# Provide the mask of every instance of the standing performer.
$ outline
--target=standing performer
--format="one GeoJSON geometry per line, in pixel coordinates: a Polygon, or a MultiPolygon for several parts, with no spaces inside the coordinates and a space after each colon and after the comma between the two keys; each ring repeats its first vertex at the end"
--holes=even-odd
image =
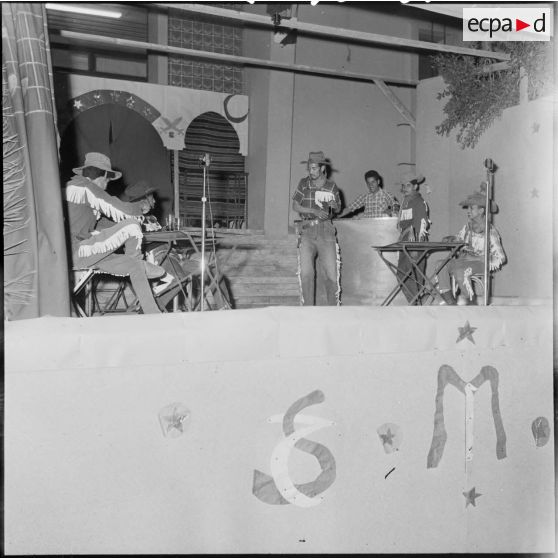
{"type": "MultiPolygon", "coordinates": [[[[425,180],[423,176],[408,173],[403,177],[401,191],[404,196],[401,206],[399,218],[400,237],[398,241],[408,241],[412,242],[428,240],[430,222],[429,217],[429,208],[419,191],[419,185],[425,180]]],[[[400,251],[397,276],[404,282],[403,292],[409,302],[415,297],[424,281],[422,277],[417,277],[406,255],[400,251]],[[404,280],[408,273],[412,274],[404,280]]],[[[426,267],[426,260],[422,260],[418,267],[424,274],[426,267]]],[[[416,259],[420,253],[411,251],[408,255],[416,259]]],[[[413,304],[418,304],[420,300],[415,300],[413,304]]]]}
{"type": "Polygon", "coordinates": [[[129,276],[133,287],[144,313],[159,313],[160,310],[155,300],[148,280],[161,278],[166,273],[163,268],[145,261],[142,254],[141,247],[143,237],[141,226],[144,214],[149,212],[151,205],[145,198],[135,202],[125,202],[105,192],[109,181],[120,178],[121,173],[112,169],[110,159],[102,153],[91,152],[86,154],[84,165],[73,169],[75,175],[67,183],[64,189],[64,197],[67,203],[67,216],[71,241],[72,263],[74,268],[95,268],[114,275],[129,276]],[[96,231],[96,225],[102,214],[117,224],[96,231]],[[115,254],[116,249],[124,246],[124,254],[115,254]]]}
{"type": "MultiPolygon", "coordinates": [[[[482,190],[484,185],[481,185],[481,191],[472,194],[459,204],[462,208],[467,209],[467,216],[468,220],[464,227],[453,237],[445,237],[445,241],[462,241],[468,244],[461,248],[456,258],[449,261],[443,273],[439,277],[439,289],[445,304],[456,305],[455,295],[460,291],[464,303],[472,302],[475,295],[471,282],[471,275],[484,275],[486,194],[482,190]],[[451,288],[451,277],[455,279],[455,292],[451,288]]],[[[497,271],[506,263],[507,259],[502,246],[500,234],[494,226],[490,225],[489,246],[489,271],[497,271]]]]}
{"type": "Polygon", "coordinates": [[[325,285],[328,305],[340,305],[340,289],[339,276],[340,262],[339,249],[336,237],[336,230],[331,221],[333,215],[340,210],[341,204],[338,187],[333,181],[328,179],[326,175],[326,167],[329,163],[325,157],[323,152],[310,152],[308,160],[301,163],[307,163],[308,177],[301,179],[292,198],[292,209],[300,214],[302,220],[298,223],[298,252],[299,260],[298,273],[301,291],[301,305],[315,305],[315,297],[316,257],[325,275],[325,285]]]}
{"type": "Polygon", "coordinates": [[[387,192],[383,189],[383,182],[382,178],[376,170],[369,170],[363,175],[368,189],[368,193],[364,193],[358,196],[343,212],[339,217],[344,217],[364,207],[363,218],[374,218],[386,216],[398,216],[399,204],[397,200],[391,193],[387,192]]]}

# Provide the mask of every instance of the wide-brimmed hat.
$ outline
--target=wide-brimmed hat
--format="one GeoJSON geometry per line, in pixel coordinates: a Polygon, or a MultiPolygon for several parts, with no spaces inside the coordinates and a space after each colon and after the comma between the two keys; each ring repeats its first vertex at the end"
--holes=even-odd
{"type": "Polygon", "coordinates": [[[301,162],[301,164],[313,164],[311,163],[322,165],[329,165],[331,164],[329,159],[325,157],[323,151],[317,151],[315,152],[310,152],[307,160],[301,162]]]}
{"type": "Polygon", "coordinates": [[[90,152],[86,154],[85,159],[83,166],[79,167],[73,169],[73,172],[78,175],[82,175],[83,169],[90,166],[112,173],[112,178],[110,175],[108,176],[109,180],[115,180],[121,177],[122,173],[118,171],[113,170],[111,166],[111,162],[109,158],[105,155],[101,153],[95,152],[90,152]]]}
{"type": "Polygon", "coordinates": [[[467,196],[468,197],[460,202],[459,201],[459,205],[464,208],[474,205],[481,207],[486,207],[486,195],[480,192],[475,192],[467,196]]]}
{"type": "Polygon", "coordinates": [[[133,185],[126,187],[120,198],[124,201],[131,202],[137,201],[155,192],[156,190],[149,181],[141,179],[133,185]]]}
{"type": "Polygon", "coordinates": [[[410,183],[414,185],[418,185],[425,181],[425,177],[423,175],[417,174],[413,172],[407,172],[402,175],[400,182],[400,184],[404,185],[405,184],[410,183]]]}
{"type": "MultiPolygon", "coordinates": [[[[476,205],[480,207],[484,207],[486,212],[486,190],[487,186],[486,182],[481,182],[479,191],[476,191],[471,194],[464,200],[459,203],[460,207],[466,208],[471,206],[476,205]]],[[[490,213],[498,213],[499,209],[498,205],[492,200],[490,200],[490,213]]]]}

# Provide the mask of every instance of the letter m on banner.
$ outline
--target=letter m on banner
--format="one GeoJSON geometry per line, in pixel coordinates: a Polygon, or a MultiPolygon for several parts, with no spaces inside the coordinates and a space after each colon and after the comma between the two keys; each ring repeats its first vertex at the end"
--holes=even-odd
{"type": "MultiPolygon", "coordinates": [[[[498,384],[499,380],[498,370],[490,366],[484,366],[476,377],[469,383],[462,380],[450,365],[442,365],[438,372],[438,380],[435,407],[434,428],[432,441],[427,460],[427,468],[433,468],[437,467],[443,455],[447,436],[444,421],[444,409],[443,402],[445,389],[448,384],[452,385],[465,395],[466,400],[466,413],[470,411],[467,408],[473,401],[468,395],[477,390],[483,383],[488,382],[492,391],[491,402],[491,409],[496,432],[496,455],[499,460],[506,457],[506,436],[503,426],[499,404],[498,384]]],[[[466,439],[466,452],[472,451],[468,444],[466,439]]]]}

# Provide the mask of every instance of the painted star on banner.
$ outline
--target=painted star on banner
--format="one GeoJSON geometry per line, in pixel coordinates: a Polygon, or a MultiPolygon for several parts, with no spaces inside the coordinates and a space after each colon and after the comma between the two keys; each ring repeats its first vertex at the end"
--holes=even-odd
{"type": "Polygon", "coordinates": [[[168,421],[167,432],[173,428],[179,430],[180,432],[184,432],[183,424],[187,417],[186,415],[182,414],[174,414],[171,416],[164,417],[168,421]]]}
{"type": "Polygon", "coordinates": [[[384,434],[380,434],[380,438],[382,439],[382,443],[385,444],[393,445],[393,439],[395,435],[396,434],[392,433],[390,429],[388,428],[386,433],[384,434]]]}
{"type": "Polygon", "coordinates": [[[531,191],[531,198],[538,198],[539,196],[539,191],[535,188],[534,187],[531,191]]]}
{"type": "Polygon", "coordinates": [[[475,507],[476,507],[476,501],[475,503],[476,498],[477,498],[483,494],[479,493],[476,493],[476,487],[474,487],[468,491],[461,493],[465,496],[466,500],[466,507],[468,507],[470,503],[471,504],[475,507]]]}
{"type": "Polygon", "coordinates": [[[474,345],[476,343],[475,342],[472,335],[477,328],[475,327],[471,327],[468,321],[467,320],[464,327],[458,327],[459,333],[459,335],[456,341],[456,343],[458,343],[462,340],[466,338],[470,340],[474,345]]]}
{"type": "Polygon", "coordinates": [[[79,110],[80,109],[82,108],[83,104],[81,100],[75,100],[74,103],[74,108],[79,110]]]}

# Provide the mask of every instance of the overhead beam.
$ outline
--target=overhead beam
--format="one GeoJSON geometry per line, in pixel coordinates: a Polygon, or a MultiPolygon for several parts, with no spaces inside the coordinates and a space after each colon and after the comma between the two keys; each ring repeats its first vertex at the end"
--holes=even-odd
{"type": "Polygon", "coordinates": [[[374,81],[384,95],[405,120],[414,130],[416,127],[416,122],[414,117],[401,101],[383,81],[376,78],[374,81]]]}
{"type": "Polygon", "coordinates": [[[180,3],[175,4],[169,3],[154,3],[150,5],[163,8],[208,15],[281,30],[295,29],[307,33],[342,38],[354,41],[379,44],[393,48],[407,48],[430,51],[465,55],[490,58],[497,60],[506,61],[510,59],[510,55],[506,53],[496,52],[435,43],[379,34],[302,22],[295,19],[283,19],[279,27],[274,26],[270,16],[255,14],[234,10],[224,9],[202,4],[180,3]]]}
{"type": "Polygon", "coordinates": [[[93,35],[85,33],[62,30],[59,35],[67,40],[95,44],[101,44],[113,47],[121,47],[134,50],[161,52],[229,63],[266,68],[285,71],[289,71],[331,77],[339,79],[349,79],[372,82],[379,80],[395,85],[414,86],[418,84],[417,80],[397,78],[344,71],[298,64],[292,64],[255,58],[224,54],[146,42],[102,36],[93,35]]]}

